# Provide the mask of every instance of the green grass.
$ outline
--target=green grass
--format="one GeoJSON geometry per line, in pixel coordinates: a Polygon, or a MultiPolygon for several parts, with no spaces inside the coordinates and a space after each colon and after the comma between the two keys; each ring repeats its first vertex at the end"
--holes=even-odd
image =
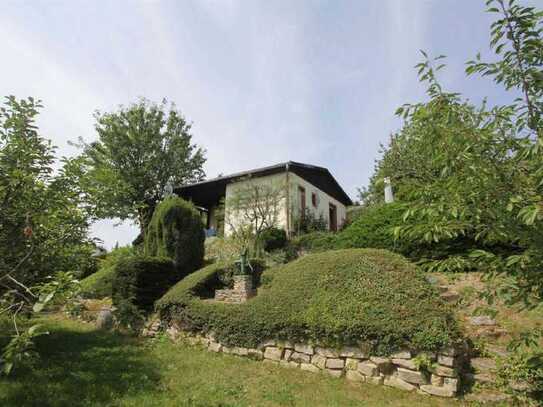
{"type": "Polygon", "coordinates": [[[181,343],[175,344],[164,338],[152,340],[136,339],[118,334],[96,331],[91,325],[55,317],[42,320],[52,332],[49,336],[40,338],[37,346],[43,356],[32,368],[25,366],[15,371],[14,377],[0,379],[0,407],[49,406],[223,406],[409,406],[458,406],[459,402],[413,394],[390,388],[365,384],[353,385],[344,380],[297,370],[287,369],[229,355],[211,353],[203,349],[181,343]]]}

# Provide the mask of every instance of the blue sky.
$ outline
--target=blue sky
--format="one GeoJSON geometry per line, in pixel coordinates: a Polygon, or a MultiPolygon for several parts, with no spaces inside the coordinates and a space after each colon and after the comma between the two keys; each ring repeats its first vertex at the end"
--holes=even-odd
{"type": "MultiPolygon", "coordinates": [[[[400,104],[424,100],[424,87],[418,83],[413,66],[421,60],[420,48],[433,55],[446,54],[448,66],[440,78],[447,89],[459,91],[477,104],[486,95],[491,104],[506,103],[512,99],[486,79],[464,76],[464,63],[478,52],[488,54],[489,31],[492,15],[485,13],[484,0],[449,0],[263,1],[204,0],[192,1],[87,1],[79,0],[21,1],[3,0],[0,4],[0,37],[2,41],[2,61],[0,65],[0,95],[32,96],[42,99],[44,107],[39,123],[43,134],[52,139],[61,155],[73,155],[78,151],[66,142],[82,137],[89,141],[95,138],[92,115],[95,110],[108,111],[137,100],[140,95],[157,102],[164,98],[174,102],[193,124],[194,141],[207,149],[206,173],[209,177],[290,160],[328,167],[352,198],[356,198],[356,188],[368,183],[381,143],[402,125],[393,113],[400,104]]],[[[135,236],[137,229],[127,224],[114,227],[114,221],[106,220],[93,225],[93,234],[104,240],[106,246],[129,243],[135,236]]]]}

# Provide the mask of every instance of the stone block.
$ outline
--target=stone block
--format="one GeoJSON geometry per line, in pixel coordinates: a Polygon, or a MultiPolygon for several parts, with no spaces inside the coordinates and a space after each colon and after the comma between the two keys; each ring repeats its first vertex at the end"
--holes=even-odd
{"type": "Polygon", "coordinates": [[[392,363],[397,366],[412,370],[418,370],[416,365],[413,361],[412,359],[392,359],[392,363]]]}
{"type": "Polygon", "coordinates": [[[445,387],[447,387],[451,389],[456,393],[458,389],[459,385],[459,380],[455,378],[444,378],[443,385],[445,387]]]}
{"type": "Polygon", "coordinates": [[[278,361],[282,359],[283,349],[281,348],[276,347],[272,346],[267,346],[264,352],[264,358],[266,359],[278,361]]]}
{"type": "Polygon", "coordinates": [[[320,369],[314,365],[309,363],[301,363],[300,366],[301,369],[307,371],[315,373],[320,372],[320,369]]]}
{"type": "Polygon", "coordinates": [[[382,385],[384,381],[384,376],[382,376],[370,377],[366,376],[365,380],[367,384],[368,383],[376,385],[382,385]]]}
{"type": "Polygon", "coordinates": [[[221,352],[222,348],[222,346],[220,343],[216,342],[210,342],[208,346],[208,348],[210,351],[217,352],[221,352]]]}
{"type": "Polygon", "coordinates": [[[431,384],[435,386],[442,386],[444,382],[444,378],[440,376],[435,375],[437,374],[432,374],[431,377],[431,384]]]}
{"type": "Polygon", "coordinates": [[[440,376],[449,377],[456,377],[458,376],[458,372],[456,369],[439,365],[437,365],[433,371],[436,375],[440,376]]]}
{"type": "Polygon", "coordinates": [[[402,380],[414,384],[428,384],[428,377],[420,371],[416,371],[410,370],[403,368],[397,368],[397,377],[402,380]]]}
{"type": "Polygon", "coordinates": [[[359,361],[358,359],[351,358],[347,358],[345,361],[345,368],[348,370],[357,370],[359,361]]]}
{"type": "Polygon", "coordinates": [[[342,376],[343,375],[343,371],[339,369],[331,369],[328,368],[324,369],[324,371],[331,376],[338,378],[342,376]]]}
{"type": "Polygon", "coordinates": [[[290,349],[286,349],[284,350],[283,359],[287,361],[289,361],[290,360],[292,355],[294,352],[290,349]]]}
{"type": "Polygon", "coordinates": [[[311,356],[307,354],[298,352],[292,352],[292,354],[290,356],[290,360],[297,362],[304,363],[310,363],[311,359],[311,356]]]}
{"type": "Polygon", "coordinates": [[[313,355],[311,360],[312,364],[316,366],[321,369],[324,369],[326,364],[326,357],[319,354],[314,354],[316,355],[313,355]]]}
{"type": "Polygon", "coordinates": [[[385,369],[389,367],[391,363],[391,359],[387,358],[379,357],[370,357],[370,361],[374,363],[380,370],[383,369],[385,369]]]}
{"type": "Polygon", "coordinates": [[[478,326],[494,326],[496,325],[496,321],[494,319],[487,315],[479,315],[481,316],[476,316],[468,317],[468,320],[471,325],[478,326]]]}
{"type": "Polygon", "coordinates": [[[249,357],[255,360],[261,360],[264,358],[263,353],[264,352],[258,349],[248,349],[248,357],[249,357]]]}
{"type": "Polygon", "coordinates": [[[408,350],[403,350],[390,355],[390,358],[395,359],[411,359],[412,355],[410,351],[408,350]]]}
{"type": "Polygon", "coordinates": [[[350,381],[357,382],[364,382],[366,377],[357,371],[351,370],[347,370],[346,375],[346,379],[350,381]]]}
{"type": "Polygon", "coordinates": [[[328,358],[326,361],[326,368],[335,369],[343,369],[345,365],[345,361],[343,359],[335,358],[328,358]]]}
{"type": "Polygon", "coordinates": [[[478,373],[488,373],[494,371],[496,368],[496,362],[494,359],[490,358],[472,358],[470,362],[472,367],[478,373]]]}
{"type": "Polygon", "coordinates": [[[450,398],[455,396],[455,392],[450,388],[446,387],[440,387],[432,385],[421,385],[420,388],[422,391],[435,396],[446,397],[450,398]]]}
{"type": "Polygon", "coordinates": [[[454,357],[444,355],[440,354],[439,356],[438,354],[438,360],[437,360],[440,365],[443,365],[448,367],[452,367],[456,366],[456,361],[454,357]]]}
{"type": "Polygon", "coordinates": [[[308,355],[313,355],[314,353],[314,347],[310,345],[304,344],[295,344],[294,347],[295,352],[304,353],[308,355]]]}
{"type": "Polygon", "coordinates": [[[371,362],[362,362],[358,364],[358,366],[357,370],[364,375],[369,377],[378,376],[378,366],[371,362]]]}
{"type": "Polygon", "coordinates": [[[417,389],[417,387],[412,384],[405,381],[397,377],[393,376],[385,376],[384,378],[383,385],[388,386],[408,391],[413,391],[417,389]]]}
{"type": "Polygon", "coordinates": [[[326,357],[335,358],[339,357],[339,351],[338,351],[334,349],[318,347],[315,348],[316,353],[326,357]]]}
{"type": "Polygon", "coordinates": [[[279,362],[281,366],[289,368],[298,368],[300,364],[292,361],[282,360],[279,362]]]}
{"type": "Polygon", "coordinates": [[[276,346],[277,344],[278,343],[274,340],[267,340],[265,341],[264,341],[257,346],[257,348],[262,350],[267,347],[270,346],[276,346]]]}
{"type": "Polygon", "coordinates": [[[248,356],[248,350],[247,348],[239,347],[235,347],[231,348],[231,353],[240,356],[248,356]]]}
{"type": "Polygon", "coordinates": [[[340,350],[340,356],[342,357],[360,359],[364,359],[368,357],[362,350],[356,347],[345,347],[340,350]]]}
{"type": "Polygon", "coordinates": [[[294,349],[294,345],[291,342],[287,341],[277,341],[276,344],[277,347],[280,347],[286,349],[294,349]]]}

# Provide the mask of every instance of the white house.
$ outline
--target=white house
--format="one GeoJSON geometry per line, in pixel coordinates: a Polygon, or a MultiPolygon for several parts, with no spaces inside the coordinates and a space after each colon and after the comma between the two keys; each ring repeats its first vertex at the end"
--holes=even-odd
{"type": "Polygon", "coordinates": [[[228,219],[224,223],[224,213],[231,217],[228,206],[229,198],[234,195],[248,182],[274,185],[284,189],[279,205],[277,220],[277,226],[281,227],[290,235],[294,230],[295,221],[307,211],[311,212],[315,217],[323,216],[330,230],[334,231],[341,227],[346,218],[346,207],[352,205],[352,201],[327,169],[322,167],[289,161],[285,163],[224,176],[180,187],[175,189],[176,194],[193,202],[205,215],[206,228],[212,233],[217,230],[219,234],[229,234],[228,225],[236,220],[228,219]],[[226,206],[223,213],[221,207],[222,202],[226,206]]]}

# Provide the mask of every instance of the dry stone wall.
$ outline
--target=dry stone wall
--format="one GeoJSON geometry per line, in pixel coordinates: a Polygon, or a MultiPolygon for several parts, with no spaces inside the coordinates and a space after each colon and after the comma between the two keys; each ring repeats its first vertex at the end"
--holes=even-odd
{"type": "Polygon", "coordinates": [[[253,297],[256,293],[252,285],[252,277],[248,275],[233,275],[234,285],[233,289],[223,289],[215,291],[215,300],[230,303],[242,303],[253,297]]]}
{"type": "Polygon", "coordinates": [[[270,340],[263,342],[257,348],[230,347],[219,343],[212,334],[202,335],[183,332],[174,326],[170,326],[166,331],[172,339],[185,338],[189,343],[202,345],[211,351],[237,355],[289,368],[298,368],[309,372],[329,374],[334,377],[342,377],[353,382],[363,382],[394,387],[406,391],[416,391],[424,394],[450,398],[456,396],[459,390],[460,368],[463,358],[463,352],[456,348],[445,349],[435,353],[416,354],[409,350],[404,350],[386,357],[372,356],[359,347],[345,347],[337,349],[316,346],[309,344],[270,340]],[[420,359],[431,361],[431,372],[418,369],[420,359]]]}

